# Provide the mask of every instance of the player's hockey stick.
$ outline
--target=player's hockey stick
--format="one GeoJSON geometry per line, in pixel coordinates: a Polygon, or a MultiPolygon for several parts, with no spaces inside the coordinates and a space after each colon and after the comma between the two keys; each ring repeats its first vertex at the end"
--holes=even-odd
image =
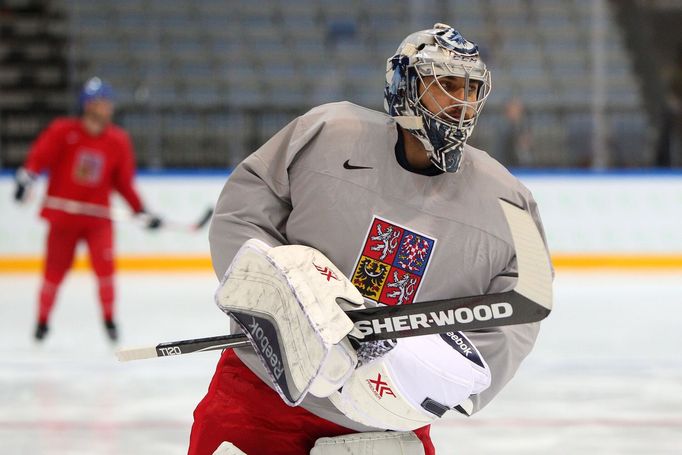
{"type": "MultiPolygon", "coordinates": [[[[460,331],[464,331],[536,322],[548,316],[552,309],[552,270],[549,256],[535,222],[529,213],[501,199],[500,203],[512,235],[518,266],[518,280],[515,288],[507,292],[415,303],[401,306],[385,306],[345,312],[364,336],[360,342],[460,331]]],[[[251,346],[246,334],[238,334],[216,337],[161,343],[154,347],[118,350],[117,355],[120,361],[169,356],[204,351],[251,346]]],[[[260,330],[255,323],[251,331],[260,330]]],[[[257,333],[250,334],[259,338],[257,333]]]]}
{"type": "MultiPolygon", "coordinates": [[[[100,205],[51,196],[46,196],[44,203],[44,207],[62,211],[67,213],[79,215],[84,215],[107,219],[114,221],[130,221],[140,223],[146,225],[153,216],[145,213],[133,214],[126,210],[117,208],[110,208],[100,205]]],[[[211,219],[213,212],[213,208],[208,208],[196,222],[189,224],[176,222],[164,219],[161,227],[174,230],[185,231],[196,231],[202,228],[211,219]]]]}

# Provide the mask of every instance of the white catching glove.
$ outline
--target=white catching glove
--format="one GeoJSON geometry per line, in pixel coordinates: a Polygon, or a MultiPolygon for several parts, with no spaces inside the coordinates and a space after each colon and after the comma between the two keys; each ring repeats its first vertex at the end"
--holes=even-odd
{"type": "Polygon", "coordinates": [[[347,310],[364,308],[364,299],[360,293],[329,259],[316,249],[298,245],[286,245],[272,248],[262,242],[252,239],[242,246],[226,273],[216,293],[216,304],[237,322],[247,335],[271,378],[273,385],[285,402],[291,405],[299,404],[308,392],[319,397],[325,397],[338,390],[353,372],[357,362],[355,352],[346,337],[355,328],[340,306],[340,302],[347,310]]]}
{"type": "Polygon", "coordinates": [[[358,351],[358,356],[364,361],[344,385],[342,390],[329,397],[333,404],[348,417],[365,425],[397,431],[412,430],[433,422],[450,409],[465,401],[470,395],[480,393],[490,385],[490,372],[483,358],[470,341],[459,331],[440,335],[431,335],[399,339],[391,350],[391,342],[379,342],[365,343],[358,351]],[[374,351],[365,356],[367,350],[374,351]]]}

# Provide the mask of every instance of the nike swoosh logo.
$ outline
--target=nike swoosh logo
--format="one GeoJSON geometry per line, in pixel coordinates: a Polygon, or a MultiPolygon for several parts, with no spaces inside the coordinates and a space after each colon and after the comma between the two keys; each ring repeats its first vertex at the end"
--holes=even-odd
{"type": "Polygon", "coordinates": [[[352,170],[359,169],[373,169],[372,167],[360,166],[351,165],[349,162],[351,160],[347,160],[343,163],[343,167],[346,169],[352,170]]]}

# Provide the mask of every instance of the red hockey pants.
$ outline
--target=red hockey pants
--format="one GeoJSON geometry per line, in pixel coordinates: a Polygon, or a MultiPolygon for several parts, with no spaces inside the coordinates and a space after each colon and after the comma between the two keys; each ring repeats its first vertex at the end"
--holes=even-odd
{"type": "Polygon", "coordinates": [[[65,225],[51,223],[48,231],[46,254],[43,273],[43,282],[41,288],[39,300],[38,321],[47,323],[54,304],[58,289],[66,274],[72,265],[77,245],[80,240],[85,240],[88,246],[90,261],[97,277],[99,296],[103,317],[107,320],[113,318],[114,289],[113,285],[114,269],[113,246],[113,235],[111,223],[99,223],[93,226],[65,225]]]}
{"type": "MultiPolygon", "coordinates": [[[[222,355],[209,387],[207,394],[194,411],[194,420],[190,440],[189,455],[211,455],[223,441],[229,441],[248,455],[307,455],[318,438],[339,436],[356,432],[318,417],[301,407],[291,407],[285,404],[276,392],[271,389],[244,365],[232,350],[226,350],[222,355]]],[[[430,439],[428,425],[415,431],[424,446],[426,455],[435,455],[435,449],[430,439]]]]}

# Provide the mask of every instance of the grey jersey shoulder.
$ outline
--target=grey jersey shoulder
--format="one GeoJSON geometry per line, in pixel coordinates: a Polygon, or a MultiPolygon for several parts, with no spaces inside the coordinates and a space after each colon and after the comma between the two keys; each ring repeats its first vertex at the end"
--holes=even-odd
{"type": "Polygon", "coordinates": [[[299,118],[299,127],[303,130],[314,130],[335,145],[340,145],[344,143],[359,145],[364,141],[370,141],[375,135],[395,131],[395,121],[387,114],[344,101],[321,105],[312,109],[299,118]]]}
{"type": "Polygon", "coordinates": [[[303,115],[302,118],[307,119],[315,119],[315,121],[322,121],[326,123],[336,125],[338,122],[340,127],[348,126],[348,121],[357,121],[372,125],[381,125],[394,124],[393,118],[384,113],[345,101],[337,102],[324,104],[313,108],[303,115]]]}
{"type": "Polygon", "coordinates": [[[476,178],[476,182],[489,188],[493,189],[502,196],[506,194],[511,198],[510,202],[515,202],[523,204],[524,208],[527,208],[525,201],[532,197],[530,192],[520,180],[516,177],[503,165],[484,151],[471,146],[467,145],[465,151],[465,159],[463,165],[469,168],[469,172],[473,173],[476,178]]]}
{"type": "Polygon", "coordinates": [[[449,179],[452,183],[452,193],[459,193],[461,197],[455,197],[452,202],[463,201],[459,209],[452,212],[458,221],[483,231],[508,243],[511,241],[506,224],[502,218],[498,200],[502,199],[532,213],[539,224],[539,218],[535,214],[536,204],[529,190],[501,164],[482,150],[466,145],[460,170],[449,179]]]}
{"type": "Polygon", "coordinates": [[[307,138],[306,147],[309,152],[298,157],[299,165],[322,172],[330,172],[336,174],[340,168],[338,160],[344,161],[349,159],[365,165],[376,167],[383,158],[382,150],[393,150],[397,136],[396,122],[387,114],[344,101],[325,104],[312,109],[297,119],[297,137],[307,138]]]}
{"type": "Polygon", "coordinates": [[[307,161],[307,167],[323,167],[326,162],[351,150],[366,149],[372,150],[376,145],[380,131],[384,132],[383,136],[395,135],[395,125],[393,119],[385,114],[347,102],[336,102],[318,106],[293,120],[273,136],[257,150],[246,158],[238,167],[263,175],[267,175],[273,184],[282,186],[281,191],[285,191],[288,184],[286,173],[295,162],[307,161]]]}
{"type": "MultiPolygon", "coordinates": [[[[491,207],[497,205],[491,203],[493,199],[503,199],[529,212],[533,217],[544,239],[544,231],[536,203],[530,190],[502,164],[482,150],[467,145],[461,169],[461,177],[468,191],[473,192],[474,196],[489,204],[482,204],[481,207],[491,207]]],[[[506,223],[502,224],[489,224],[484,228],[494,235],[504,238],[507,230],[506,223]]]]}

